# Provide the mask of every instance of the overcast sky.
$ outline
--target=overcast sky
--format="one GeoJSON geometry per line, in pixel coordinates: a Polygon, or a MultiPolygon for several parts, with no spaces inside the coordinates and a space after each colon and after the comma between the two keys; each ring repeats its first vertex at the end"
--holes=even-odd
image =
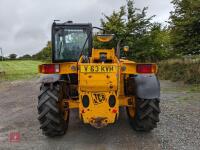
{"type": "MultiPolygon", "coordinates": [[[[30,54],[34,54],[42,49],[50,38],[51,25],[54,19],[58,19],[63,21],[72,20],[75,22],[87,23],[90,22],[94,25],[97,26],[101,25],[99,20],[103,17],[102,13],[109,15],[114,10],[118,10],[120,6],[125,5],[127,0],[0,0],[0,45],[3,49],[4,55],[8,55],[11,53],[15,53],[18,55],[30,54]]],[[[164,23],[169,17],[169,13],[173,8],[169,0],[135,0],[135,4],[137,8],[149,7],[148,12],[148,16],[155,15],[154,21],[164,23]]]]}

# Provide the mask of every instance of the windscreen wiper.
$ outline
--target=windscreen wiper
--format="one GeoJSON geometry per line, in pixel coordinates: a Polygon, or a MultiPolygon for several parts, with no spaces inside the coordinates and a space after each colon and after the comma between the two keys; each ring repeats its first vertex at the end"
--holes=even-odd
{"type": "Polygon", "coordinates": [[[98,29],[103,31],[104,34],[106,30],[103,29],[98,27],[92,27],[92,29],[89,34],[88,34],[83,46],[80,54],[79,57],[80,58],[83,53],[83,52],[85,48],[85,46],[87,42],[93,31],[93,29],[98,29]]]}

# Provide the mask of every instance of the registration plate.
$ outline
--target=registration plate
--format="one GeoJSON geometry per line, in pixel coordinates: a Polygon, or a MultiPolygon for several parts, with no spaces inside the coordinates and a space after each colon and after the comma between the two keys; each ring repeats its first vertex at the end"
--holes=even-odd
{"type": "Polygon", "coordinates": [[[104,65],[106,66],[96,65],[84,65],[86,66],[81,66],[80,69],[81,72],[86,72],[90,73],[95,72],[106,72],[104,73],[109,72],[109,73],[112,72],[116,72],[116,66],[110,66],[106,65],[108,66],[104,65]]]}

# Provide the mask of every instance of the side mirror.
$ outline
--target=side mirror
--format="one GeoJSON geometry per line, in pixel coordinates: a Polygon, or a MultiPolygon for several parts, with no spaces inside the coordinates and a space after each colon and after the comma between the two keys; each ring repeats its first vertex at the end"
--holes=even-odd
{"type": "Polygon", "coordinates": [[[124,52],[128,52],[129,50],[129,46],[124,46],[123,49],[124,52]]]}

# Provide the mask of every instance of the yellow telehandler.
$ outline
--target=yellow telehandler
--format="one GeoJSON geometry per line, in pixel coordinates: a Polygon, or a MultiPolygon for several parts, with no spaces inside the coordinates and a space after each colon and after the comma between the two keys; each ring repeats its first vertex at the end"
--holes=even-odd
{"type": "MultiPolygon", "coordinates": [[[[137,131],[150,131],[155,128],[159,119],[160,107],[159,109],[160,86],[159,82],[156,76],[157,70],[157,65],[153,63],[139,63],[120,57],[120,53],[124,52],[125,53],[129,50],[129,46],[124,46],[122,51],[119,42],[115,48],[107,48],[97,49],[93,46],[94,28],[102,30],[103,29],[96,27],[92,27],[92,24],[84,24],[74,23],[70,21],[63,23],[59,23],[55,21],[52,25],[52,63],[39,65],[39,71],[42,75],[40,81],[41,82],[40,93],[38,97],[38,118],[44,135],[52,137],[65,134],[67,130],[68,126],[70,111],[72,109],[78,109],[79,117],[85,124],[89,124],[96,128],[101,128],[116,122],[119,116],[120,111],[119,110],[120,107],[125,107],[126,109],[130,124],[133,129],[137,131]]],[[[99,42],[111,42],[116,35],[108,33],[104,30],[103,34],[97,34],[96,37],[99,42]]]]}

